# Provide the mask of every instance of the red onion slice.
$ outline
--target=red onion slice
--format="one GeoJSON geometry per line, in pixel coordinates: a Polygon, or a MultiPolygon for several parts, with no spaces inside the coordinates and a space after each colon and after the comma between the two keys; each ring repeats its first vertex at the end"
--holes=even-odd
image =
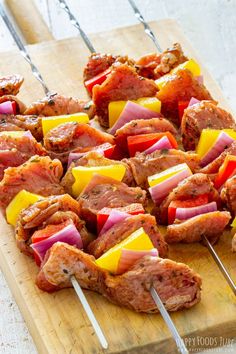
{"type": "Polygon", "coordinates": [[[134,250],[122,249],[121,254],[118,265],[117,270],[117,274],[121,274],[129,270],[129,269],[136,261],[145,256],[150,256],[157,257],[159,256],[158,251],[156,248],[154,248],[150,250],[146,250],[140,251],[141,250],[136,251],[134,250]]]}
{"type": "Polygon", "coordinates": [[[122,221],[130,217],[130,214],[129,214],[125,212],[120,211],[116,209],[113,209],[108,217],[108,218],[102,228],[99,234],[99,236],[100,236],[106,232],[114,225],[117,223],[122,221]]]}
{"type": "Polygon", "coordinates": [[[208,213],[211,212],[217,211],[217,203],[215,202],[211,202],[200,206],[187,208],[176,208],[176,213],[175,218],[181,220],[186,220],[195,216],[208,213]]]}
{"type": "Polygon", "coordinates": [[[171,191],[183,180],[191,175],[191,173],[190,169],[184,169],[173,176],[158,184],[154,186],[149,188],[149,191],[152,199],[155,204],[159,205],[163,200],[169,193],[171,191]]]}
{"type": "Polygon", "coordinates": [[[161,114],[146,108],[138,104],[128,100],[123,110],[118,119],[111,129],[110,128],[109,133],[114,135],[116,131],[117,130],[127,123],[133,120],[142,119],[147,119],[159,117],[161,116],[161,114]]]}
{"type": "Polygon", "coordinates": [[[189,102],[188,107],[192,107],[191,106],[200,102],[201,101],[197,99],[193,97],[192,97],[189,102]]]}
{"type": "Polygon", "coordinates": [[[200,162],[202,167],[206,166],[207,165],[215,159],[227,148],[233,143],[234,139],[227,134],[223,130],[219,135],[214,144],[213,145],[203,157],[200,162]]]}
{"type": "Polygon", "coordinates": [[[144,151],[144,153],[149,154],[155,151],[165,149],[171,149],[173,148],[167,136],[163,136],[162,138],[155,143],[150,147],[144,151]]]}
{"type": "Polygon", "coordinates": [[[61,230],[50,237],[46,239],[36,243],[31,244],[31,246],[34,251],[42,262],[48,249],[52,247],[54,243],[59,242],[64,242],[77,247],[78,248],[82,249],[83,245],[81,237],[79,231],[78,231],[73,223],[71,223],[61,230]]]}
{"type": "Polygon", "coordinates": [[[0,103],[0,114],[15,114],[14,111],[13,102],[11,101],[6,101],[2,103],[0,103]]]}

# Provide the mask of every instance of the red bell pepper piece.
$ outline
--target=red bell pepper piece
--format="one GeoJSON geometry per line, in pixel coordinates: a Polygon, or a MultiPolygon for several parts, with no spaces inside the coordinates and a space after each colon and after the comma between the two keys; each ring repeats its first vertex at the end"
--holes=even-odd
{"type": "Polygon", "coordinates": [[[173,135],[169,132],[165,132],[161,133],[154,133],[137,135],[129,136],[127,139],[129,153],[131,157],[135,156],[136,152],[140,152],[144,151],[150,147],[154,144],[164,136],[167,136],[173,148],[175,149],[179,146],[178,145],[173,135]]]}
{"type": "Polygon", "coordinates": [[[190,208],[195,207],[206,204],[208,203],[209,199],[207,194],[204,194],[192,199],[184,200],[175,200],[171,202],[168,208],[168,224],[173,224],[175,220],[176,210],[178,208],[190,208]]]}
{"type": "MultiPolygon", "coordinates": [[[[99,234],[104,225],[108,218],[111,212],[114,208],[108,208],[105,207],[98,212],[97,217],[97,230],[98,234],[99,234]]],[[[143,204],[136,203],[135,203],[128,205],[129,206],[115,208],[116,209],[127,213],[131,215],[145,214],[144,213],[145,211],[142,205],[143,204]]]]}
{"type": "Polygon", "coordinates": [[[103,153],[104,151],[104,156],[107,158],[111,158],[114,152],[116,145],[111,145],[111,146],[104,150],[103,153]]]}
{"type": "Polygon", "coordinates": [[[178,110],[180,123],[181,123],[184,112],[184,110],[188,107],[189,103],[189,101],[179,101],[178,104],[178,110]]]}
{"type": "Polygon", "coordinates": [[[215,179],[214,184],[216,189],[218,189],[231,177],[236,173],[236,156],[231,155],[227,155],[223,163],[219,169],[218,174],[215,179]]]}
{"type": "MultiPolygon", "coordinates": [[[[68,221],[68,220],[64,222],[56,225],[49,225],[47,226],[43,229],[35,231],[31,239],[32,243],[36,243],[46,239],[52,236],[58,232],[66,227],[72,221],[68,221]]],[[[34,251],[34,256],[36,264],[40,267],[41,261],[36,253],[34,251]]]]}
{"type": "Polygon", "coordinates": [[[89,93],[92,94],[92,92],[93,86],[98,85],[96,84],[100,85],[104,82],[109,74],[110,74],[111,70],[110,68],[109,68],[102,72],[90,79],[85,81],[84,84],[89,93]]]}

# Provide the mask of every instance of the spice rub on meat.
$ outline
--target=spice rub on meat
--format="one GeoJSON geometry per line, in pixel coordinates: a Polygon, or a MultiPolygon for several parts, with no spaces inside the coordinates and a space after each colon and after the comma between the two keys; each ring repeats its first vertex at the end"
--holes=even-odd
{"type": "Polygon", "coordinates": [[[235,215],[236,217],[236,176],[233,176],[226,181],[223,188],[222,187],[221,193],[220,195],[223,202],[229,210],[234,218],[235,215]]]}
{"type": "Polygon", "coordinates": [[[161,111],[163,115],[177,125],[179,125],[179,121],[178,104],[179,101],[189,101],[193,97],[199,100],[213,100],[210,94],[203,84],[199,83],[190,71],[186,69],[179,69],[175,74],[171,75],[169,79],[166,83],[156,95],[158,99],[162,102],[162,107],[161,111]]]}
{"type": "Polygon", "coordinates": [[[42,156],[46,155],[46,150],[42,146],[42,145],[35,140],[32,135],[28,132],[23,133],[24,135],[15,136],[6,132],[0,132],[0,180],[2,179],[5,169],[9,167],[15,167],[20,165],[27,161],[31,156],[38,155],[42,156]]]}
{"type": "Polygon", "coordinates": [[[220,198],[218,193],[210,179],[207,175],[200,173],[195,174],[188,177],[178,184],[178,186],[170,192],[166,199],[163,201],[158,209],[159,211],[158,220],[163,224],[167,224],[168,210],[169,206],[172,201],[180,200],[182,201],[186,200],[190,200],[199,196],[206,195],[208,196],[208,202],[216,201],[219,205],[220,198]]]}
{"type": "Polygon", "coordinates": [[[37,277],[36,283],[40,289],[49,292],[72,286],[70,278],[73,274],[79,283],[83,288],[92,290],[99,293],[115,304],[126,307],[134,311],[150,313],[159,312],[150,294],[150,289],[153,285],[168,311],[174,311],[185,308],[189,308],[200,301],[201,280],[200,276],[184,264],[157,257],[144,257],[135,263],[130,270],[119,276],[111,275],[106,271],[98,267],[94,261],[95,259],[91,256],[74,247],[57,241],[52,247],[48,253],[37,277]]]}
{"type": "Polygon", "coordinates": [[[155,96],[158,90],[157,86],[154,81],[139,76],[134,68],[128,65],[124,64],[117,64],[112,67],[112,71],[104,82],[100,85],[95,85],[93,88],[93,93],[92,98],[96,108],[96,113],[98,116],[100,124],[104,127],[108,128],[108,106],[109,102],[113,101],[122,100],[134,100],[143,97],[148,97],[155,96]]]}
{"type": "Polygon", "coordinates": [[[172,135],[177,135],[177,131],[173,124],[166,119],[162,118],[153,118],[149,119],[141,119],[135,120],[125,124],[124,126],[117,130],[115,136],[115,140],[117,144],[124,152],[128,153],[127,139],[129,136],[145,134],[156,133],[161,132],[165,132],[169,131],[172,135]]]}
{"type": "Polygon", "coordinates": [[[15,95],[18,93],[21,86],[24,80],[22,76],[16,74],[14,75],[8,75],[4,77],[0,77],[0,96],[7,95],[15,95]]]}
{"type": "Polygon", "coordinates": [[[138,71],[139,75],[151,79],[157,79],[164,75],[168,73],[177,66],[182,63],[188,60],[188,58],[184,56],[182,49],[179,43],[174,43],[172,47],[168,48],[160,54],[155,53],[146,55],[141,57],[140,59],[136,61],[135,65],[138,71]]]}
{"type": "Polygon", "coordinates": [[[86,152],[87,148],[94,147],[104,143],[114,144],[114,137],[107,133],[101,131],[87,124],[83,123],[72,122],[68,122],[60,125],[50,130],[46,135],[44,139],[44,145],[50,156],[59,158],[63,163],[67,162],[68,157],[69,153],[76,150],[76,152],[86,152]]]}
{"type": "Polygon", "coordinates": [[[83,246],[86,247],[89,241],[89,236],[85,226],[85,222],[80,219],[80,208],[77,201],[67,194],[62,194],[64,195],[52,196],[39,200],[27,208],[22,210],[18,218],[15,231],[15,235],[18,248],[27,255],[32,255],[33,253],[31,246],[30,248],[32,234],[39,229],[44,229],[48,225],[55,225],[60,224],[66,221],[71,221],[77,228],[81,236],[83,242],[83,246]]]}
{"type": "Polygon", "coordinates": [[[126,185],[133,186],[134,182],[132,174],[128,166],[125,162],[114,160],[113,160],[106,158],[101,154],[95,151],[92,151],[87,153],[82,157],[76,161],[71,163],[71,164],[63,178],[61,183],[67,193],[72,194],[72,185],[74,184],[75,180],[75,179],[72,173],[72,169],[73,167],[82,166],[90,167],[101,166],[106,166],[110,165],[121,164],[125,166],[126,168],[126,172],[123,178],[122,182],[128,184],[126,185]]]}
{"type": "Polygon", "coordinates": [[[127,56],[117,56],[109,54],[92,53],[90,57],[89,58],[88,62],[85,67],[83,74],[84,81],[85,81],[89,80],[108,69],[116,62],[121,63],[133,66],[135,62],[127,56]]]}
{"type": "Polygon", "coordinates": [[[104,287],[105,279],[107,272],[96,265],[94,257],[74,247],[62,242],[56,242],[47,253],[42,264],[36,279],[36,283],[39,288],[44,291],[51,292],[70,287],[72,286],[71,281],[71,276],[74,275],[84,289],[92,290],[98,292],[102,292],[104,287]]]}
{"type": "Polygon", "coordinates": [[[81,216],[86,222],[88,227],[94,230],[96,230],[97,215],[98,211],[105,207],[111,208],[122,207],[126,206],[133,203],[138,203],[146,205],[146,191],[145,191],[138,187],[129,187],[124,183],[118,181],[112,178],[99,175],[94,175],[89,183],[82,192],[78,199],[81,209],[81,216]]]}
{"type": "Polygon", "coordinates": [[[26,110],[23,114],[29,115],[52,116],[71,114],[81,112],[87,113],[90,117],[94,117],[94,107],[92,102],[90,101],[79,100],[72,97],[67,97],[57,94],[47,96],[44,98],[31,104],[26,110]]]}
{"type": "Polygon", "coordinates": [[[122,241],[126,238],[132,233],[142,227],[146,233],[150,238],[155,248],[157,248],[159,253],[159,257],[165,257],[168,249],[163,237],[159,231],[156,222],[155,217],[148,214],[138,214],[140,215],[131,216],[122,221],[115,224],[107,231],[89,244],[88,248],[88,252],[96,258],[98,258],[104,253],[111,248],[122,241]]]}
{"type": "Polygon", "coordinates": [[[34,136],[37,141],[41,141],[43,137],[42,127],[41,122],[41,118],[37,116],[33,115],[16,115],[0,114],[0,132],[3,131],[18,131],[29,130],[33,136],[34,136]]]}
{"type": "Polygon", "coordinates": [[[196,153],[188,152],[184,152],[180,150],[171,149],[169,150],[159,150],[147,155],[144,153],[136,153],[136,156],[129,159],[124,160],[129,166],[132,172],[134,178],[137,185],[143,188],[148,188],[148,184],[147,180],[148,176],[150,176],[163,171],[171,167],[182,163],[186,163],[190,168],[192,172],[194,172],[199,169],[199,158],[196,153]]]}
{"type": "Polygon", "coordinates": [[[59,160],[52,160],[47,156],[40,157],[36,155],[32,157],[27,161],[23,164],[17,167],[10,167],[5,170],[3,179],[0,183],[0,207],[4,210],[17,193],[23,189],[28,191],[34,193],[44,196],[63,194],[64,190],[60,184],[60,180],[63,173],[63,169],[61,164],[59,160]]]}
{"type": "Polygon", "coordinates": [[[181,132],[183,145],[186,150],[195,150],[201,134],[202,130],[208,128],[213,129],[236,128],[236,124],[231,114],[223,109],[217,106],[215,102],[209,101],[202,101],[185,109],[181,124],[181,132]]]}
{"type": "Polygon", "coordinates": [[[230,213],[225,211],[217,211],[204,214],[198,215],[178,224],[169,225],[167,228],[167,232],[165,236],[166,243],[176,243],[180,242],[189,243],[198,242],[202,240],[203,235],[213,244],[218,240],[231,218],[230,213]]]}

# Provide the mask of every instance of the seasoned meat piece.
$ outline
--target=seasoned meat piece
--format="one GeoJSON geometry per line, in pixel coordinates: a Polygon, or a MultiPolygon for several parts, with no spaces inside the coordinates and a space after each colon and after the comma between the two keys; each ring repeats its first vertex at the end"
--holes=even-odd
{"type": "Polygon", "coordinates": [[[108,127],[108,106],[109,102],[113,101],[122,100],[133,100],[137,99],[141,97],[148,97],[155,96],[158,89],[154,81],[147,79],[143,78],[137,74],[135,69],[133,67],[123,64],[113,66],[111,73],[104,82],[100,85],[95,85],[93,89],[93,93],[92,98],[96,108],[96,113],[98,116],[100,124],[105,127],[108,127]]]}
{"type": "Polygon", "coordinates": [[[194,97],[199,100],[211,100],[212,98],[210,94],[207,90],[204,85],[199,83],[189,70],[185,69],[180,69],[177,73],[173,74],[166,84],[165,84],[157,94],[157,98],[161,100],[162,104],[162,112],[164,116],[169,118],[171,121],[177,125],[179,125],[178,102],[181,101],[187,101],[194,97]]]}
{"type": "Polygon", "coordinates": [[[52,246],[36,279],[36,283],[40,289],[49,292],[72,286],[70,278],[74,274],[79,283],[83,288],[92,290],[101,294],[114,303],[131,309],[138,312],[159,312],[150,294],[149,289],[153,286],[161,298],[165,306],[168,311],[175,311],[184,308],[189,308],[200,301],[201,280],[200,276],[184,264],[175,262],[168,259],[162,259],[158,257],[145,257],[136,262],[130,270],[122,275],[118,276],[111,275],[106,271],[96,265],[93,257],[72,246],[59,242],[52,246]]]}
{"type": "Polygon", "coordinates": [[[201,241],[203,235],[207,237],[211,243],[215,243],[220,237],[231,218],[230,213],[225,211],[216,211],[193,217],[181,223],[177,224],[169,225],[167,228],[167,232],[165,236],[166,243],[176,243],[180,242],[189,243],[197,242],[201,241]]]}
{"type": "Polygon", "coordinates": [[[144,153],[136,153],[136,156],[125,160],[130,167],[136,183],[143,188],[148,188],[147,177],[163,171],[171,167],[182,163],[186,163],[194,173],[199,167],[199,158],[197,154],[189,152],[184,152],[180,150],[171,149],[169,150],[164,150],[156,151],[152,153],[147,155],[144,153]]]}
{"type": "Polygon", "coordinates": [[[163,237],[159,231],[156,222],[155,218],[149,214],[138,214],[140,215],[131,216],[124,220],[114,225],[106,232],[90,243],[88,247],[88,252],[96,258],[98,258],[104,253],[114,246],[122,241],[126,238],[132,233],[142,227],[147,234],[150,238],[155,248],[157,248],[159,253],[160,257],[166,256],[168,249],[163,237]]]}
{"type": "Polygon", "coordinates": [[[232,216],[236,216],[236,176],[231,177],[233,178],[228,179],[224,185],[223,189],[221,190],[221,194],[220,194],[222,201],[226,204],[227,208],[231,212],[232,216]]]}
{"type": "Polygon", "coordinates": [[[114,137],[107,133],[103,132],[84,123],[68,122],[69,123],[62,124],[49,131],[46,135],[44,139],[44,145],[50,156],[59,158],[63,163],[67,162],[68,157],[69,153],[75,150],[78,152],[84,152],[84,148],[93,147],[97,146],[106,142],[114,145],[114,137]]]}
{"type": "Polygon", "coordinates": [[[189,200],[196,197],[207,194],[210,202],[215,201],[219,204],[219,195],[217,191],[214,187],[210,179],[207,175],[201,173],[197,173],[187,178],[181,182],[179,184],[168,196],[162,203],[159,208],[159,215],[158,220],[163,224],[167,224],[168,208],[171,202],[177,200],[189,200]]]}
{"type": "Polygon", "coordinates": [[[181,124],[181,132],[183,145],[186,150],[195,150],[198,143],[199,138],[203,129],[207,128],[216,129],[232,128],[235,129],[236,125],[232,115],[223,109],[217,106],[214,102],[206,101],[202,101],[197,103],[192,106],[185,109],[181,124]]]}
{"type": "Polygon", "coordinates": [[[46,151],[40,143],[39,143],[31,136],[26,135],[27,133],[23,136],[17,136],[7,135],[5,131],[4,133],[0,133],[0,180],[3,178],[4,170],[8,167],[15,167],[20,165],[28,160],[31,156],[38,155],[42,156],[46,155],[46,151]]]}
{"type": "Polygon", "coordinates": [[[118,181],[111,178],[99,175],[94,175],[90,182],[86,187],[81,194],[78,199],[81,209],[81,217],[86,221],[88,228],[96,229],[96,223],[97,215],[98,211],[105,207],[113,208],[126,206],[132,203],[140,203],[144,205],[146,204],[146,192],[138,187],[129,187],[124,183],[118,181]]]}
{"type": "Polygon", "coordinates": [[[10,95],[5,95],[1,97],[0,98],[0,104],[7,101],[15,102],[16,104],[16,113],[19,114],[23,114],[24,110],[25,112],[26,107],[24,103],[19,100],[16,96],[10,95]]]}
{"type": "Polygon", "coordinates": [[[236,252],[236,233],[233,237],[232,242],[232,251],[235,252],[236,252]]]}
{"type": "Polygon", "coordinates": [[[88,113],[89,117],[94,117],[94,107],[91,101],[88,102],[83,100],[79,100],[71,97],[67,97],[60,95],[56,94],[48,97],[48,96],[42,99],[31,104],[26,110],[23,114],[30,115],[54,116],[77,113],[82,112],[88,113]]]}
{"type": "Polygon", "coordinates": [[[106,158],[101,154],[95,151],[91,151],[93,152],[89,152],[75,162],[71,164],[63,178],[61,183],[67,193],[72,194],[72,185],[74,184],[75,180],[72,174],[72,168],[78,166],[85,166],[89,167],[98,166],[103,166],[119,164],[123,164],[126,168],[126,172],[124,177],[122,181],[123,182],[130,186],[134,185],[134,182],[132,174],[128,166],[125,162],[114,160],[113,160],[106,158]]]}
{"type": "Polygon", "coordinates": [[[14,75],[10,75],[3,77],[0,78],[0,96],[7,95],[15,95],[18,93],[21,86],[24,80],[22,76],[16,74],[14,75]]]}
{"type": "Polygon", "coordinates": [[[187,61],[187,57],[184,56],[182,49],[179,43],[174,43],[172,47],[169,48],[165,51],[160,54],[155,53],[153,54],[146,55],[142,57],[136,62],[136,66],[138,70],[139,75],[148,78],[153,79],[157,79],[165,74],[169,73],[175,67],[184,62],[187,61]]]}
{"type": "Polygon", "coordinates": [[[236,141],[235,141],[226,149],[214,160],[206,166],[199,171],[200,172],[208,174],[216,174],[219,170],[220,167],[223,163],[227,155],[232,155],[236,156],[236,141]]]}
{"type": "Polygon", "coordinates": [[[167,120],[163,118],[153,118],[151,119],[141,119],[129,122],[122,127],[116,131],[115,138],[116,142],[119,147],[120,148],[127,153],[128,153],[127,141],[127,137],[129,136],[154,133],[162,132],[166,132],[168,131],[174,135],[177,135],[177,132],[175,128],[172,124],[172,123],[167,120]]]}
{"type": "Polygon", "coordinates": [[[0,132],[3,131],[16,131],[29,130],[33,136],[34,136],[37,141],[41,141],[43,137],[41,121],[41,118],[37,116],[21,115],[16,115],[0,114],[0,132]]]}
{"type": "Polygon", "coordinates": [[[201,277],[186,265],[182,263],[178,263],[168,259],[164,259],[157,257],[146,256],[136,262],[130,270],[119,276],[106,276],[106,292],[104,296],[108,298],[112,302],[119,305],[127,307],[132,310],[139,312],[155,313],[159,311],[151,297],[150,290],[153,285],[162,301],[168,311],[176,311],[185,308],[191,307],[200,301],[201,277]]]}
{"type": "Polygon", "coordinates": [[[109,54],[105,54],[93,53],[89,58],[88,62],[84,70],[83,76],[84,80],[85,81],[91,79],[97,75],[103,72],[109,68],[110,66],[116,62],[123,63],[125,63],[132,66],[134,65],[134,60],[131,59],[126,56],[116,56],[109,54]]]}
{"type": "Polygon", "coordinates": [[[103,289],[105,285],[105,277],[107,276],[107,272],[96,265],[94,257],[74,247],[62,242],[56,242],[47,253],[36,279],[37,286],[42,290],[50,292],[70,287],[72,286],[70,277],[74,275],[79,282],[79,283],[83,288],[92,290],[100,293],[104,291],[103,289]]]}
{"type": "Polygon", "coordinates": [[[92,53],[88,60],[88,61],[84,69],[83,76],[84,81],[90,80],[91,79],[97,75],[108,69],[115,61],[117,57],[113,55],[109,54],[92,53]]]}
{"type": "Polygon", "coordinates": [[[31,244],[31,237],[36,230],[40,229],[44,229],[48,225],[55,225],[60,224],[68,220],[74,223],[74,224],[80,233],[83,242],[83,246],[86,247],[89,241],[88,233],[85,226],[85,222],[79,218],[80,210],[79,203],[67,194],[56,196],[52,196],[38,201],[27,208],[22,210],[18,218],[15,231],[15,234],[17,245],[21,251],[28,255],[32,255],[33,253],[32,248],[28,246],[31,244]]]}
{"type": "Polygon", "coordinates": [[[5,209],[10,202],[18,192],[24,189],[30,192],[38,194],[44,196],[63,194],[64,190],[60,183],[60,179],[63,173],[63,169],[61,164],[59,160],[51,160],[48,156],[42,157],[35,155],[23,164],[17,167],[10,167],[5,170],[3,179],[0,183],[0,208],[5,209]]]}

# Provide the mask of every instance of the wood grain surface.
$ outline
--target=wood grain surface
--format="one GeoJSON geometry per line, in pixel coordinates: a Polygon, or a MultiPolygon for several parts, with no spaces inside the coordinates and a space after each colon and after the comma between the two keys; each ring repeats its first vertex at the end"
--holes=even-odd
{"type": "MultiPolygon", "coordinates": [[[[39,291],[34,284],[37,269],[33,261],[21,254],[16,247],[12,230],[1,216],[0,225],[0,264],[9,285],[24,317],[40,353],[102,353],[97,339],[85,314],[72,289],[67,289],[51,295],[39,291]]],[[[181,335],[188,339],[199,336],[218,337],[217,345],[223,344],[219,338],[234,338],[236,330],[236,301],[228,286],[208,252],[206,248],[199,244],[192,245],[178,245],[171,247],[170,254],[171,259],[185,262],[202,276],[203,280],[202,302],[191,309],[172,314],[173,319],[181,335]]],[[[86,291],[87,297],[107,337],[109,344],[108,353],[175,353],[175,345],[160,315],[146,315],[138,314],[111,304],[99,295],[86,291]]],[[[70,95],[78,97],[87,97],[82,84],[82,69],[89,53],[79,38],[59,41],[52,41],[28,47],[34,61],[45,78],[50,89],[66,95],[70,95]]],[[[95,47],[99,51],[126,54],[137,57],[153,50],[152,44],[145,36],[141,26],[136,26],[98,34],[92,38],[95,47]]],[[[31,74],[28,66],[18,52],[0,54],[0,75],[12,72],[17,72],[25,77],[25,83],[19,96],[26,104],[43,96],[43,90],[31,74]]],[[[187,55],[192,56],[199,59],[177,24],[171,20],[164,20],[152,24],[153,29],[158,34],[160,43],[163,48],[177,41],[181,42],[187,55]]],[[[232,255],[230,246],[231,234],[226,232],[215,248],[234,278],[236,267],[236,258],[232,255]]],[[[214,97],[223,107],[229,108],[218,86],[203,67],[203,72],[206,84],[214,97]]],[[[192,351],[197,341],[190,341],[192,351]]]]}
{"type": "Polygon", "coordinates": [[[27,44],[33,44],[53,39],[53,37],[36,6],[34,0],[5,0],[6,5],[14,18],[14,20],[21,32],[27,44]]]}

